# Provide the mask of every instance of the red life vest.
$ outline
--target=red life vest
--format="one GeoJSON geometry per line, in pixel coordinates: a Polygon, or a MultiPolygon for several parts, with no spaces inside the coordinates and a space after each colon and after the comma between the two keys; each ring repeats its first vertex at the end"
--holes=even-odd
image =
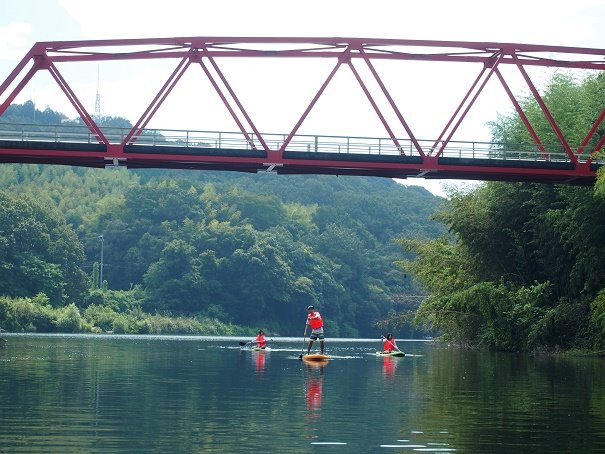
{"type": "Polygon", "coordinates": [[[323,321],[319,312],[318,311],[314,311],[313,313],[308,315],[308,322],[309,326],[313,329],[318,329],[322,327],[323,325],[323,321]]]}
{"type": "Polygon", "coordinates": [[[383,345],[383,351],[392,351],[396,350],[396,342],[394,339],[388,340],[385,339],[385,341],[383,345]]]}
{"type": "Polygon", "coordinates": [[[264,348],[266,345],[265,337],[262,335],[258,335],[255,340],[260,348],[264,348]]]}

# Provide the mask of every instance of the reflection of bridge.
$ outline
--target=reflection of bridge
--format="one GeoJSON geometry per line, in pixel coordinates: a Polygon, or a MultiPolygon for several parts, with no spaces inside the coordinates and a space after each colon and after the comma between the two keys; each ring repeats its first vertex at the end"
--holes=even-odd
{"type": "Polygon", "coordinates": [[[1,116],[38,71],[48,71],[82,119],[83,126],[0,125],[0,162],[48,163],[99,167],[121,165],[133,168],[154,167],[229,170],[250,172],[269,171],[287,174],[325,174],[364,175],[403,178],[413,176],[491,180],[556,182],[587,184],[594,182],[597,166],[595,156],[605,143],[605,136],[600,132],[605,116],[605,107],[596,117],[580,143],[570,145],[527,72],[529,67],[557,67],[597,71],[605,71],[605,49],[578,48],[502,43],[351,39],[343,38],[191,38],[172,38],[36,43],[0,87],[1,116]],[[228,59],[245,59],[273,60],[281,58],[331,61],[335,64],[290,132],[283,134],[262,134],[218,62],[228,59]],[[176,60],[176,67],[133,127],[126,130],[103,127],[89,114],[59,69],[59,65],[69,63],[153,59],[176,60]],[[424,141],[417,138],[380,74],[379,65],[385,61],[415,63],[467,64],[476,69],[476,77],[440,133],[434,140],[424,141]],[[348,66],[369,104],[384,127],[385,135],[381,138],[300,135],[299,129],[340,68],[348,66]],[[148,129],[149,122],[192,63],[200,68],[234,122],[236,133],[148,129]],[[490,78],[501,84],[534,143],[515,146],[492,143],[460,142],[452,139],[490,78]],[[556,143],[544,144],[508,84],[503,67],[517,70],[556,138],[556,143]]]}

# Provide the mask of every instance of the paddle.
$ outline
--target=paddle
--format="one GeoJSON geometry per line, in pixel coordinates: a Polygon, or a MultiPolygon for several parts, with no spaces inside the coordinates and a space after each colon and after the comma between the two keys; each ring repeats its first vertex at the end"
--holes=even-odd
{"type": "Polygon", "coordinates": [[[256,343],[258,341],[254,340],[253,341],[245,342],[239,342],[239,345],[242,346],[242,347],[252,343],[256,343]]]}
{"type": "Polygon", "coordinates": [[[299,360],[302,360],[303,356],[304,349],[306,338],[306,333],[308,324],[307,326],[306,324],[303,336],[303,342],[301,350],[301,354],[299,356],[299,360]]]}
{"type": "Polygon", "coordinates": [[[398,352],[403,353],[393,342],[387,339],[383,336],[381,334],[381,338],[383,341],[385,340],[389,342],[398,352]]]}

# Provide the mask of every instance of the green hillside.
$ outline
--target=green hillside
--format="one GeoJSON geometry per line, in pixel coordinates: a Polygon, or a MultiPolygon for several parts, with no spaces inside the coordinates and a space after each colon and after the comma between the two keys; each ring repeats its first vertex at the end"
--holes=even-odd
{"type": "MultiPolygon", "coordinates": [[[[395,295],[420,293],[418,286],[393,263],[403,256],[395,238],[430,239],[444,233],[442,226],[430,219],[443,200],[418,187],[406,187],[388,179],[358,177],[249,175],[230,172],[107,169],[93,169],[35,165],[3,165],[0,169],[0,193],[4,199],[1,210],[0,240],[13,237],[16,230],[32,244],[30,248],[8,252],[8,240],[1,243],[0,265],[10,278],[3,281],[1,293],[9,297],[32,297],[43,292],[57,309],[73,304],[87,324],[97,328],[100,306],[122,315],[147,314],[215,321],[221,326],[262,327],[271,334],[300,335],[304,327],[307,304],[315,304],[326,318],[328,336],[376,336],[379,331],[375,324],[397,308],[392,299],[395,295]],[[73,250],[69,258],[47,252],[59,241],[70,245],[59,250],[73,250]],[[19,229],[29,222],[42,224],[44,232],[19,229]],[[20,223],[16,225],[8,210],[19,213],[20,223]],[[46,242],[38,245],[36,235],[45,235],[46,242]],[[101,246],[103,250],[102,280],[100,284],[101,246]]],[[[5,122],[32,122],[33,104],[11,106],[0,121],[5,122]]],[[[67,122],[61,114],[48,110],[36,113],[35,118],[67,122]]],[[[107,118],[115,126],[127,124],[125,119],[107,118]]],[[[129,322],[124,331],[146,331],[129,322]]],[[[401,330],[404,335],[414,335],[410,327],[401,330]]]]}

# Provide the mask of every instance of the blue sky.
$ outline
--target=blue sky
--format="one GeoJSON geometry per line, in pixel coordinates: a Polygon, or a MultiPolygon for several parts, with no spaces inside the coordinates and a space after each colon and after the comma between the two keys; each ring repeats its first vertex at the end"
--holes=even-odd
{"type": "MultiPolygon", "coordinates": [[[[576,0],[572,2],[557,0],[511,0],[504,2],[469,0],[425,0],[421,2],[406,0],[378,0],[374,2],[355,0],[307,0],[303,2],[276,0],[231,0],[213,1],[173,0],[169,2],[154,0],[106,0],[100,3],[77,0],[0,0],[0,81],[4,79],[21,58],[36,41],[42,41],[174,36],[334,36],[513,42],[602,48],[605,44],[605,3],[601,0],[576,0]]],[[[137,102],[124,102],[127,92],[118,91],[121,82],[130,87],[145,83],[140,80],[129,80],[125,68],[102,67],[100,86],[104,114],[131,118],[137,114],[126,111],[137,102]]],[[[493,101],[480,104],[469,126],[480,141],[486,134],[485,122],[510,108],[509,104],[501,105],[502,97],[494,96],[493,101]]],[[[48,89],[47,81],[34,79],[17,102],[33,98],[40,108],[49,105],[54,108],[61,94],[48,89]]],[[[88,66],[86,74],[71,76],[89,110],[93,110],[98,68],[88,66]]],[[[278,116],[267,114],[267,125],[275,132],[282,132],[278,116]]],[[[344,125],[330,124],[329,131],[336,135],[350,133],[340,130],[344,125]]],[[[442,193],[439,182],[423,184],[435,193],[442,193]]],[[[159,116],[158,121],[180,123],[177,119],[159,116]]],[[[426,103],[420,99],[415,111],[426,109],[426,103]]],[[[432,135],[428,122],[425,135],[432,135]]],[[[436,114],[426,110],[427,119],[436,114]]],[[[410,83],[422,84],[422,79],[410,83]]],[[[424,122],[416,127],[422,130],[424,122]]]]}

